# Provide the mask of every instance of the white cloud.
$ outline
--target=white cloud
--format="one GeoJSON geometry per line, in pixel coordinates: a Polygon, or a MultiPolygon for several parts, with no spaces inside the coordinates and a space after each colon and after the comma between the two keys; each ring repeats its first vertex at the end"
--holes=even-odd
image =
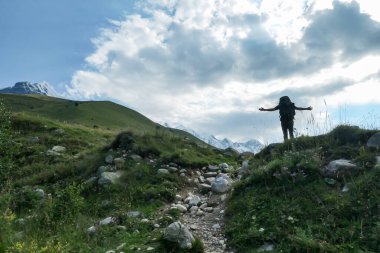
{"type": "MultiPolygon", "coordinates": [[[[336,1],[316,1],[304,0],[292,1],[276,0],[266,1],[230,0],[196,1],[178,0],[140,1],[138,8],[143,12],[127,16],[122,21],[112,21],[113,27],[102,31],[101,35],[93,40],[96,47],[95,52],[87,57],[88,69],[76,71],[69,91],[72,96],[89,98],[106,97],[118,100],[136,109],[156,121],[182,124],[206,132],[210,132],[220,136],[228,136],[239,140],[257,137],[265,140],[281,138],[277,114],[264,114],[257,111],[258,106],[274,106],[283,91],[294,95],[294,100],[302,106],[314,105],[317,119],[322,120],[325,99],[334,107],[354,96],[352,104],[380,103],[374,94],[378,91],[378,79],[367,79],[379,72],[380,54],[380,25],[365,14],[359,13],[359,7],[355,2],[342,4],[336,1]],[[365,89],[372,94],[365,95],[365,89]],[[359,28],[354,31],[350,27],[359,28]]],[[[307,126],[309,114],[303,112],[297,120],[298,128],[307,126]]]]}

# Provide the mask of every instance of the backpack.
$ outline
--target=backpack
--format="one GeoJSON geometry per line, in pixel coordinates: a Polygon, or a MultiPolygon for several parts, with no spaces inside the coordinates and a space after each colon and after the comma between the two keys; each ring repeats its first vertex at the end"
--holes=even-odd
{"type": "Polygon", "coordinates": [[[293,104],[288,96],[284,96],[280,98],[279,106],[280,118],[283,122],[283,120],[287,121],[289,120],[293,120],[296,113],[295,111],[295,107],[294,102],[293,104]]]}

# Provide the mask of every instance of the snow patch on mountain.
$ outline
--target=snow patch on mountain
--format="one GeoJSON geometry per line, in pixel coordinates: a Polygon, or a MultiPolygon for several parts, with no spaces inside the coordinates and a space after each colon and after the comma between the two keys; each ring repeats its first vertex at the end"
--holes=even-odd
{"type": "Polygon", "coordinates": [[[232,148],[236,150],[241,153],[244,152],[250,152],[257,153],[264,148],[264,146],[260,141],[253,139],[246,142],[234,142],[226,138],[222,139],[222,140],[215,137],[214,135],[202,133],[199,133],[193,130],[182,125],[178,125],[172,126],[166,123],[162,124],[167,127],[173,128],[185,131],[191,134],[201,140],[209,144],[210,145],[220,149],[232,148]]]}
{"type": "Polygon", "coordinates": [[[0,93],[21,94],[36,94],[50,96],[57,96],[57,92],[46,82],[34,83],[28,82],[24,81],[26,82],[17,82],[14,86],[5,88],[0,90],[0,93]]]}

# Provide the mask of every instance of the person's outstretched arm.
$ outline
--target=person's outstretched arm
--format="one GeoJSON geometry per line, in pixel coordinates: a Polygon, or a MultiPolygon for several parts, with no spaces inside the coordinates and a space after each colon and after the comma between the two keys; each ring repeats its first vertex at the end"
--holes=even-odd
{"type": "Polygon", "coordinates": [[[310,106],[305,108],[303,107],[299,107],[295,106],[295,109],[298,110],[312,110],[312,107],[310,106]]]}
{"type": "Polygon", "coordinates": [[[274,111],[279,109],[277,105],[276,107],[272,108],[266,109],[262,107],[259,108],[260,111],[274,111]]]}

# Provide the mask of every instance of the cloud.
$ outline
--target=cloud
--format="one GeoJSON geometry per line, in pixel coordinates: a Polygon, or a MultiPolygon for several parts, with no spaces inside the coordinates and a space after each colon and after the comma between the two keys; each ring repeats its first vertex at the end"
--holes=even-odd
{"type": "MultiPolygon", "coordinates": [[[[369,62],[378,62],[367,57],[380,55],[380,24],[360,10],[359,4],[355,2],[326,1],[326,6],[322,8],[317,2],[308,0],[293,2],[281,0],[263,1],[233,0],[229,1],[210,1],[162,0],[139,2],[136,13],[126,16],[124,20],[112,21],[112,27],[102,30],[101,35],[93,40],[96,50],[86,58],[87,68],[77,71],[68,90],[71,96],[86,98],[108,97],[126,104],[159,122],[180,123],[199,130],[241,139],[251,137],[255,128],[263,132],[259,136],[271,136],[278,127],[277,117],[257,113],[257,107],[277,102],[279,95],[286,93],[300,103],[307,105],[322,102],[324,97],[338,101],[343,101],[342,97],[350,96],[364,77],[378,73],[379,69],[374,63],[371,68],[363,67],[369,62]],[[267,124],[263,129],[262,123],[267,124]]],[[[366,96],[354,100],[365,103],[366,96]]],[[[366,84],[371,92],[375,85],[366,84]]]]}

